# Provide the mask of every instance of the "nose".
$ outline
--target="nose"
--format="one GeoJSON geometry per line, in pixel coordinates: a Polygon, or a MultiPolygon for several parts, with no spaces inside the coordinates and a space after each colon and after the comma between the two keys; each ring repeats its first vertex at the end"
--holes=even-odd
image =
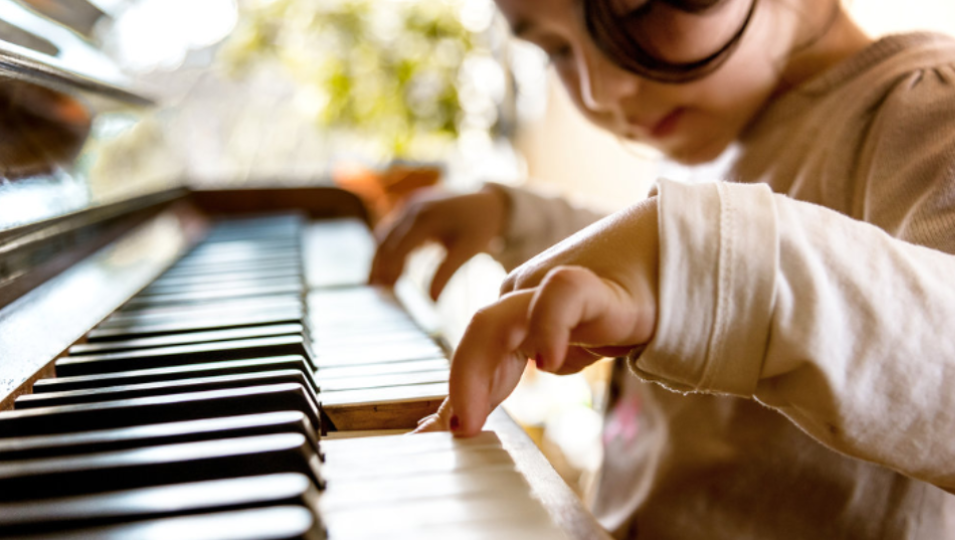
{"type": "Polygon", "coordinates": [[[622,113],[622,101],[637,94],[640,84],[638,76],[622,69],[611,61],[591,43],[579,49],[577,56],[581,101],[586,108],[595,113],[622,113]]]}

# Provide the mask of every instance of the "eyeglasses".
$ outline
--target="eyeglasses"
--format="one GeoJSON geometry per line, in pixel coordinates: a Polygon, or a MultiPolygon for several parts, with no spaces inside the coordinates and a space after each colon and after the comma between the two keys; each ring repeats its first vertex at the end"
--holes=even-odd
{"type": "Polygon", "coordinates": [[[737,16],[729,15],[737,29],[725,41],[710,46],[705,42],[714,39],[714,21],[719,21],[718,25],[725,29],[727,17],[717,12],[737,0],[644,0],[637,5],[621,6],[633,0],[582,0],[583,15],[587,30],[599,49],[620,67],[645,78],[660,82],[677,84],[691,82],[705,77],[721,67],[737,48],[754,15],[757,0],[751,0],[745,13],[737,16]],[[672,60],[673,56],[681,54],[680,50],[692,49],[694,43],[710,48],[701,54],[697,50],[690,60],[672,60]]]}

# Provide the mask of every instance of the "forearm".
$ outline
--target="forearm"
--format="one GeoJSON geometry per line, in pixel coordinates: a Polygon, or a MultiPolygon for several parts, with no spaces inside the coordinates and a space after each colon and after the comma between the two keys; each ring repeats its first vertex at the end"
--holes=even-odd
{"type": "Polygon", "coordinates": [[[508,214],[503,237],[504,242],[501,250],[493,255],[509,272],[537,254],[602,218],[605,214],[577,206],[560,197],[544,195],[525,190],[491,183],[489,187],[498,191],[507,198],[508,214]]]}
{"type": "Polygon", "coordinates": [[[955,341],[948,337],[955,314],[955,257],[894,239],[873,226],[858,222],[828,210],[772,194],[763,186],[721,185],[686,187],[667,183],[661,193],[660,212],[661,257],[660,306],[656,336],[632,365],[639,374],[682,390],[728,393],[755,398],[781,411],[823,443],[853,456],[877,462],[949,489],[955,486],[955,398],[955,341]]]}

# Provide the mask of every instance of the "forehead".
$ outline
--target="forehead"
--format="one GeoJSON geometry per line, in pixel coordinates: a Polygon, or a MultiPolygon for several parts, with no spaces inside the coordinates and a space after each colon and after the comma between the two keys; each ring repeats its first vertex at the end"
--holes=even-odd
{"type": "Polygon", "coordinates": [[[520,37],[528,30],[555,24],[565,26],[577,22],[583,11],[583,2],[588,1],[607,2],[614,10],[623,13],[634,10],[646,3],[650,0],[495,0],[498,7],[510,24],[514,34],[520,37]]]}
{"type": "Polygon", "coordinates": [[[527,33],[554,26],[565,26],[574,21],[579,9],[579,4],[584,0],[495,0],[498,7],[509,23],[516,36],[522,37],[527,33]]]}

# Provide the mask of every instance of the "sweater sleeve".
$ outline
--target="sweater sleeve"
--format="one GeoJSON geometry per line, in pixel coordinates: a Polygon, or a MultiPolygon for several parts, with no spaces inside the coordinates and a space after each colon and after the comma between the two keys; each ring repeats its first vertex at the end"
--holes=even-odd
{"type": "Polygon", "coordinates": [[[952,491],[955,483],[955,256],[894,238],[876,226],[849,218],[832,210],[773,194],[767,186],[717,183],[692,186],[663,181],[658,200],[661,245],[659,313],[655,336],[641,355],[631,359],[631,367],[640,375],[682,391],[704,391],[752,397],[780,411],[819,441],[848,455],[875,462],[952,491]]]}
{"type": "Polygon", "coordinates": [[[508,224],[504,235],[502,249],[493,255],[509,272],[534,256],[569,236],[604,217],[604,214],[577,206],[560,197],[541,194],[526,190],[493,183],[494,187],[503,191],[509,202],[508,224]]]}
{"type": "Polygon", "coordinates": [[[856,188],[854,216],[880,227],[895,237],[955,254],[955,65],[942,64],[937,66],[912,71],[900,77],[874,114],[860,152],[859,166],[854,184],[856,188]]]}

